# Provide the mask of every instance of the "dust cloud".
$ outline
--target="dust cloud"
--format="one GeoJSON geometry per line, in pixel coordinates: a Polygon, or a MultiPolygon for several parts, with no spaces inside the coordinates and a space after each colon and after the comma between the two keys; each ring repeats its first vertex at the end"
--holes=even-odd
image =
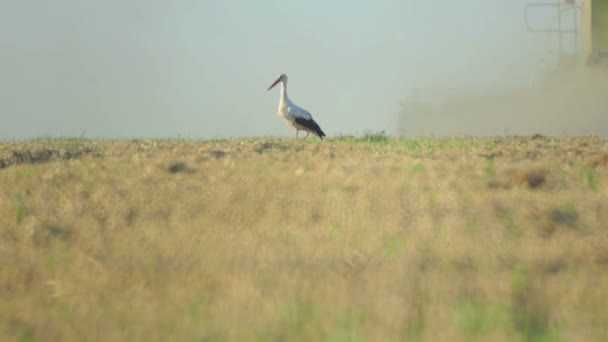
{"type": "MultiPolygon", "coordinates": [[[[581,1],[575,1],[573,5],[561,4],[561,17],[555,7],[559,2],[521,1],[501,6],[505,14],[517,6],[521,11],[520,16],[506,14],[498,20],[489,22],[470,45],[461,44],[445,57],[449,64],[441,72],[449,77],[441,77],[427,86],[414,87],[401,104],[399,116],[398,133],[407,136],[446,135],[450,136],[469,135],[477,136],[530,134],[565,135],[596,135],[608,138],[608,96],[608,68],[601,62],[591,66],[585,53],[581,1]],[[454,61],[453,55],[468,55],[468,60],[454,61]],[[531,32],[541,30],[557,30],[561,24],[562,33],[552,32],[531,32]]],[[[450,44],[444,40],[438,40],[439,44],[450,44]]]]}
{"type": "Polygon", "coordinates": [[[556,68],[553,72],[546,75],[546,79],[541,83],[522,88],[497,90],[493,93],[481,90],[466,94],[462,94],[437,91],[413,92],[402,106],[399,125],[399,134],[407,136],[457,136],[526,135],[533,134],[574,136],[581,135],[595,135],[604,138],[608,138],[608,74],[605,70],[569,65],[556,68]]]}

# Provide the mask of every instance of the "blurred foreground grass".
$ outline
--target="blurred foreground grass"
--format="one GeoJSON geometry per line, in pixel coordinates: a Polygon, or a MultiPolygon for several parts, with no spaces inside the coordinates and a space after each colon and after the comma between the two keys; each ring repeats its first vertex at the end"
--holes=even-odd
{"type": "Polygon", "coordinates": [[[283,340],[376,341],[399,340],[442,341],[579,341],[608,340],[608,142],[594,137],[575,138],[527,137],[392,139],[379,134],[301,141],[267,138],[208,141],[186,140],[133,140],[41,139],[0,143],[0,340],[152,340],[283,340]]]}

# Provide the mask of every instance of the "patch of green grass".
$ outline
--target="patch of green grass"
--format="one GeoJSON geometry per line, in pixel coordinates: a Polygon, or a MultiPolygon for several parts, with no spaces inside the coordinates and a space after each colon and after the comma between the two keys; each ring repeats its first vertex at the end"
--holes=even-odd
{"type": "Polygon", "coordinates": [[[486,158],[484,164],[483,170],[484,180],[487,182],[493,181],[495,179],[496,173],[496,169],[494,161],[492,158],[486,158]]]}
{"type": "Polygon", "coordinates": [[[330,224],[327,228],[328,233],[334,240],[339,241],[343,241],[345,237],[345,229],[334,224],[330,224]]]}
{"type": "Polygon", "coordinates": [[[47,268],[50,273],[54,273],[54,272],[56,269],[57,264],[56,259],[53,255],[48,255],[46,259],[46,264],[47,268]]]}
{"type": "Polygon", "coordinates": [[[387,144],[389,141],[389,139],[385,132],[386,131],[373,132],[367,131],[360,140],[364,142],[370,143],[381,144],[387,144]]]}
{"type": "Polygon", "coordinates": [[[550,310],[544,290],[535,281],[532,275],[522,266],[514,268],[511,285],[512,289],[511,304],[511,319],[514,330],[526,341],[554,341],[558,339],[557,332],[553,330],[550,324],[550,310]]]}
{"type": "Polygon", "coordinates": [[[401,140],[398,142],[398,146],[405,148],[407,150],[418,153],[421,151],[423,146],[420,140],[416,140],[404,139],[405,140],[401,140]]]}
{"type": "Polygon", "coordinates": [[[426,299],[426,294],[419,283],[416,282],[413,286],[412,292],[410,298],[412,298],[412,309],[410,314],[403,323],[403,332],[402,332],[404,340],[415,340],[419,338],[424,334],[426,327],[427,312],[425,304],[426,299]]]}
{"type": "Polygon", "coordinates": [[[362,319],[361,314],[356,311],[352,310],[345,312],[339,312],[333,322],[333,327],[327,337],[327,341],[336,342],[340,342],[345,341],[354,342],[363,340],[359,332],[362,319]]]}
{"type": "Polygon", "coordinates": [[[391,237],[385,246],[385,255],[390,258],[394,258],[395,257],[402,252],[403,249],[405,244],[405,238],[403,234],[399,233],[391,237]]]}
{"type": "Polygon", "coordinates": [[[306,340],[305,336],[308,334],[316,337],[319,332],[318,320],[322,309],[317,305],[309,301],[297,301],[288,307],[285,312],[281,325],[279,329],[279,334],[287,336],[296,337],[296,336],[306,340]]]}
{"type": "Polygon", "coordinates": [[[508,233],[513,234],[519,233],[519,230],[514,218],[512,209],[501,205],[499,205],[496,209],[498,217],[508,233]]]}
{"type": "Polygon", "coordinates": [[[589,189],[593,191],[597,191],[599,187],[599,179],[597,171],[593,169],[586,169],[583,173],[583,182],[585,186],[589,189]]]}
{"type": "Polygon", "coordinates": [[[166,338],[170,337],[175,335],[177,328],[176,323],[173,321],[164,321],[166,322],[162,322],[158,325],[158,329],[162,336],[166,338]]]}
{"type": "Polygon", "coordinates": [[[14,200],[14,209],[15,217],[17,224],[21,224],[22,221],[25,214],[25,210],[21,196],[16,196],[14,200]]]}
{"type": "Polygon", "coordinates": [[[423,171],[424,171],[424,165],[421,163],[417,163],[410,165],[409,170],[409,171],[412,175],[413,174],[419,173],[423,171]]]}
{"type": "Polygon", "coordinates": [[[36,341],[36,335],[34,327],[24,322],[21,322],[21,324],[18,341],[23,342],[36,341]]]}
{"type": "Polygon", "coordinates": [[[297,300],[283,310],[282,318],[278,325],[268,330],[257,332],[256,339],[261,341],[272,340],[284,340],[307,341],[314,340],[342,342],[343,341],[359,341],[363,340],[361,333],[361,326],[364,319],[362,313],[357,308],[349,307],[345,308],[330,306],[326,307],[313,302],[309,300],[297,300]]]}
{"type": "Polygon", "coordinates": [[[466,298],[459,304],[457,312],[459,323],[462,330],[468,338],[479,338],[487,335],[497,329],[504,329],[508,324],[508,312],[503,308],[491,305],[475,298],[466,298]]]}

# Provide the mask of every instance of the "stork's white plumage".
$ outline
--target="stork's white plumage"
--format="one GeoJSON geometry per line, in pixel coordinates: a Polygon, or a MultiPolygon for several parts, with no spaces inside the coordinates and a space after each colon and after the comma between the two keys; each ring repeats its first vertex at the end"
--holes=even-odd
{"type": "Polygon", "coordinates": [[[268,91],[278,84],[281,84],[279,107],[278,108],[278,114],[286,120],[287,124],[296,129],[296,138],[297,140],[299,131],[302,130],[307,132],[306,139],[311,132],[323,140],[325,134],[314,120],[309,112],[294,104],[287,96],[287,75],[281,74],[268,89],[268,91]]]}

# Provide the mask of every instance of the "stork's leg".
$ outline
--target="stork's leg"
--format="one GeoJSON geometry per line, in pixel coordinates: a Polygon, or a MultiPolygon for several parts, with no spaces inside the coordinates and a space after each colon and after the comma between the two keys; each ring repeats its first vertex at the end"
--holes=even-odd
{"type": "Polygon", "coordinates": [[[304,139],[308,138],[308,137],[310,133],[310,132],[307,131],[306,133],[306,137],[305,135],[304,139]]]}
{"type": "Polygon", "coordinates": [[[299,130],[296,129],[296,136],[295,137],[297,141],[298,137],[299,130]]]}

